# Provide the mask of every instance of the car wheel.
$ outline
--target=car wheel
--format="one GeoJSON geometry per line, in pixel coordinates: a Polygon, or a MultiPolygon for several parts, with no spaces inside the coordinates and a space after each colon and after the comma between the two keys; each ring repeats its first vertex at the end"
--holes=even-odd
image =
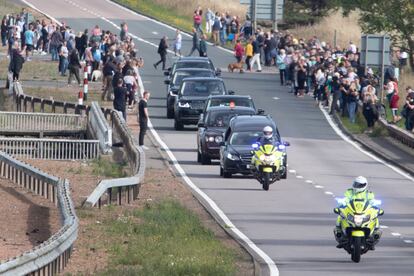
{"type": "Polygon", "coordinates": [[[206,156],[207,155],[201,154],[201,162],[203,165],[207,165],[211,164],[211,159],[206,156]]]}
{"type": "Polygon", "coordinates": [[[232,177],[232,173],[228,172],[223,169],[223,177],[226,178],[231,178],[232,177]]]}
{"type": "Polygon", "coordinates": [[[174,118],[174,110],[172,108],[168,108],[167,106],[167,118],[172,119],[170,118],[174,118]]]}
{"type": "Polygon", "coordinates": [[[174,125],[175,130],[183,130],[184,126],[181,122],[178,122],[175,118],[174,125]]]}

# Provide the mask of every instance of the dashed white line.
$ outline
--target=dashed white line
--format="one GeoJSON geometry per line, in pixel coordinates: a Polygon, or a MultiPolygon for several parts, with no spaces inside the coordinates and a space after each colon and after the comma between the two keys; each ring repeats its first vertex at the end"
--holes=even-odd
{"type": "Polygon", "coordinates": [[[154,31],[153,30],[152,34],[157,35],[158,35],[158,32],[154,31]]]}
{"type": "Polygon", "coordinates": [[[275,100],[279,100],[281,98],[275,97],[272,98],[275,100]]]}
{"type": "Polygon", "coordinates": [[[404,240],[405,243],[409,244],[413,244],[414,242],[413,240],[404,240]]]}
{"type": "Polygon", "coordinates": [[[313,184],[313,181],[311,180],[306,180],[305,182],[309,184],[313,184]]]}
{"type": "Polygon", "coordinates": [[[396,232],[392,232],[391,235],[395,237],[400,237],[401,235],[401,234],[396,232]]]}
{"type": "Polygon", "coordinates": [[[293,173],[292,174],[296,173],[296,170],[292,170],[294,169],[290,170],[289,169],[289,173],[293,173]]]}
{"type": "Polygon", "coordinates": [[[314,187],[318,189],[322,189],[325,187],[320,185],[315,185],[314,187]]]}
{"type": "Polygon", "coordinates": [[[299,175],[297,175],[296,178],[301,179],[303,179],[303,176],[299,175]]]}
{"type": "Polygon", "coordinates": [[[380,228],[383,229],[388,229],[389,227],[385,225],[380,225],[380,228]]]}
{"type": "Polygon", "coordinates": [[[329,195],[333,195],[333,193],[329,191],[325,191],[325,194],[329,195]]]}

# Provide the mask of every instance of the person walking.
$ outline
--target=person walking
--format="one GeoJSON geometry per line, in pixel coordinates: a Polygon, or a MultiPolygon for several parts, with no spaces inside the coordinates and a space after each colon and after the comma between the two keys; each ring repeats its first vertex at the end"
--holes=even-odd
{"type": "Polygon", "coordinates": [[[237,61],[237,63],[241,63],[244,53],[244,49],[242,45],[241,46],[241,42],[240,39],[238,39],[234,48],[234,54],[237,61]]]}
{"type": "Polygon", "coordinates": [[[118,79],[117,85],[114,90],[114,100],[113,105],[114,103],[114,109],[122,113],[122,116],[126,123],[126,106],[127,90],[124,86],[124,80],[122,79],[118,79]]]}
{"type": "Polygon", "coordinates": [[[181,31],[178,28],[176,31],[176,35],[174,45],[174,55],[177,56],[177,52],[180,57],[181,55],[182,39],[181,31]]]}
{"type": "Polygon", "coordinates": [[[250,66],[252,69],[255,63],[257,66],[257,72],[261,72],[262,70],[260,59],[260,50],[259,43],[255,36],[252,37],[252,42],[253,56],[251,60],[251,64],[250,66]]]}
{"type": "Polygon", "coordinates": [[[199,51],[200,57],[207,57],[207,45],[206,41],[207,37],[204,33],[204,35],[201,35],[200,45],[199,47],[199,51]]]}
{"type": "Polygon", "coordinates": [[[78,85],[81,85],[81,83],[79,75],[79,71],[81,67],[80,61],[79,60],[78,51],[75,49],[73,49],[70,53],[68,58],[69,60],[68,68],[69,70],[68,85],[70,85],[72,81],[74,75],[78,83],[78,85]]]}
{"type": "Polygon", "coordinates": [[[196,29],[194,27],[193,29],[192,44],[193,44],[192,48],[189,54],[188,55],[188,56],[192,56],[192,55],[196,49],[199,54],[200,52],[199,47],[200,43],[198,34],[196,29]]]}
{"type": "Polygon", "coordinates": [[[168,39],[165,35],[160,41],[158,48],[158,51],[157,51],[160,56],[160,60],[157,63],[153,64],[154,68],[157,69],[157,67],[161,62],[162,64],[162,70],[165,70],[166,60],[167,51],[168,47],[167,39],[168,39]]]}
{"type": "Polygon", "coordinates": [[[138,118],[140,127],[139,138],[139,144],[142,148],[147,149],[147,148],[144,144],[144,139],[148,126],[149,115],[148,110],[148,105],[147,103],[150,97],[150,92],[146,91],[143,93],[143,97],[140,101],[138,105],[138,118]]]}
{"type": "Polygon", "coordinates": [[[246,57],[245,62],[247,67],[247,71],[251,72],[251,60],[253,56],[253,49],[252,42],[253,42],[251,38],[249,38],[248,42],[245,48],[246,57]]]}

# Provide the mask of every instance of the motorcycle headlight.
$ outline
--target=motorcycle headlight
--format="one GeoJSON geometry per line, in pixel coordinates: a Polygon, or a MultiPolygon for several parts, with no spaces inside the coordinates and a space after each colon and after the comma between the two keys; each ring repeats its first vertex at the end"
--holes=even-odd
{"type": "Polygon", "coordinates": [[[237,156],[230,153],[228,153],[227,156],[228,160],[229,159],[234,161],[239,159],[238,158],[237,156]]]}
{"type": "Polygon", "coordinates": [[[191,105],[187,102],[178,102],[178,106],[182,108],[189,108],[190,106],[191,105]]]}
{"type": "Polygon", "coordinates": [[[287,147],[283,144],[279,144],[281,145],[278,145],[278,150],[285,150],[286,148],[287,147]]]}
{"type": "Polygon", "coordinates": [[[262,155],[259,157],[260,161],[264,161],[265,159],[265,155],[262,155]]]}
{"type": "Polygon", "coordinates": [[[222,142],[223,141],[223,137],[221,136],[216,136],[214,139],[214,141],[218,144],[222,142]]]}
{"type": "Polygon", "coordinates": [[[365,216],[363,215],[354,215],[354,222],[356,226],[361,226],[365,218],[365,216]]]}

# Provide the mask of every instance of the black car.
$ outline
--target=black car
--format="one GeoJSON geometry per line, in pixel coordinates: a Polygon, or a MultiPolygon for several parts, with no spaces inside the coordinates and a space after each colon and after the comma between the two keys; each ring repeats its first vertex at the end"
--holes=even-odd
{"type": "Polygon", "coordinates": [[[182,82],[183,78],[194,77],[215,77],[215,75],[212,71],[208,69],[190,68],[185,68],[181,69],[177,69],[171,78],[165,80],[164,83],[167,84],[167,118],[174,118],[174,106],[178,91],[182,82]]]}
{"type": "Polygon", "coordinates": [[[198,122],[197,145],[198,143],[197,156],[197,162],[201,162],[203,164],[209,164],[212,159],[219,159],[219,154],[220,144],[223,140],[223,135],[229,125],[230,119],[237,115],[252,115],[256,114],[256,109],[249,107],[240,107],[216,106],[208,109],[204,116],[203,120],[198,122]]]}
{"type": "Polygon", "coordinates": [[[216,76],[220,76],[221,75],[221,71],[219,68],[215,68],[212,61],[207,57],[193,57],[189,56],[191,57],[180,57],[177,61],[173,63],[172,67],[168,68],[166,72],[164,72],[165,75],[170,77],[174,74],[176,70],[183,68],[198,68],[211,70],[216,76]]]}
{"type": "MultiPolygon", "coordinates": [[[[278,129],[275,123],[270,116],[258,115],[243,115],[241,116],[236,116],[230,121],[229,126],[224,135],[224,142],[221,143],[220,152],[220,175],[226,178],[230,178],[234,174],[239,173],[245,175],[251,174],[252,145],[257,142],[258,138],[263,135],[263,128],[270,125],[273,129],[274,140],[282,143],[278,129]]],[[[285,158],[284,162],[286,166],[287,158],[285,158]]],[[[286,178],[286,175],[282,175],[282,178],[286,178]]]]}
{"type": "Polygon", "coordinates": [[[185,78],[180,87],[174,107],[174,128],[177,130],[182,130],[185,125],[197,124],[199,120],[199,117],[203,110],[207,98],[211,95],[223,95],[228,93],[225,87],[223,80],[219,78],[205,78],[200,77],[196,78],[185,78]]]}

